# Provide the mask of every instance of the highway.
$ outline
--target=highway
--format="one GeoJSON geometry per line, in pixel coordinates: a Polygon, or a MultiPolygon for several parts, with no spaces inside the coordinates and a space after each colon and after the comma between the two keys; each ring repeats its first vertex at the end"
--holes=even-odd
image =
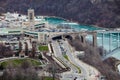
{"type": "Polygon", "coordinates": [[[76,56],[75,54],[74,56],[74,53],[71,48],[68,42],[69,41],[60,40],[59,42],[57,41],[52,41],[52,45],[54,52],[54,54],[55,56],[60,58],[67,66],[71,68],[71,71],[66,72],[61,74],[62,77],[61,80],[74,80],[76,76],[78,79],[76,80],[85,80],[83,79],[92,80],[98,80],[100,79],[95,76],[99,74],[100,74],[98,70],[91,66],[79,60],[76,56]],[[67,56],[68,56],[69,60],[69,61],[63,57],[63,52],[62,51],[64,50],[65,51],[67,56]],[[75,66],[79,67],[81,71],[81,72],[80,74],[78,68],[75,67],[75,66]],[[62,47],[63,49],[60,48],[62,47]]]}
{"type": "Polygon", "coordinates": [[[87,71],[81,66],[83,65],[79,65],[78,62],[75,61],[75,58],[73,54],[71,53],[73,53],[71,49],[70,50],[70,45],[66,42],[68,41],[60,41],[64,44],[62,44],[64,47],[66,51],[66,55],[68,56],[70,61],[74,63],[75,65],[80,67],[81,71],[82,76],[83,75],[87,75],[87,71]]]}
{"type": "Polygon", "coordinates": [[[80,67],[81,71],[81,73],[84,77],[85,76],[86,79],[91,80],[95,80],[93,79],[98,80],[100,79],[96,77],[95,76],[99,74],[100,74],[98,70],[91,66],[79,60],[74,52],[73,50],[72,52],[72,48],[71,45],[69,45],[68,41],[64,41],[62,40],[63,45],[66,50],[66,53],[69,58],[73,63],[79,67],[80,67]]]}
{"type": "Polygon", "coordinates": [[[58,41],[55,41],[52,43],[53,47],[55,56],[61,59],[67,66],[71,68],[71,70],[73,73],[78,72],[78,69],[75,67],[68,61],[63,57],[62,52],[58,43],[56,42],[58,41]]]}
{"type": "Polygon", "coordinates": [[[56,41],[52,41],[52,46],[54,51],[54,55],[62,60],[67,66],[71,68],[71,71],[66,72],[61,74],[62,78],[61,80],[72,80],[76,77],[77,77],[81,80],[84,79],[84,76],[79,73],[78,74],[79,70],[72,64],[71,63],[71,62],[67,60],[63,57],[61,49],[59,43],[56,41]]]}

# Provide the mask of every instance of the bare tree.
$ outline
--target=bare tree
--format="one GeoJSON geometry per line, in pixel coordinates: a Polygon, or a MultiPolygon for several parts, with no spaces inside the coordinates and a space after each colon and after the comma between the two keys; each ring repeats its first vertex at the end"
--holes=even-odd
{"type": "Polygon", "coordinates": [[[28,45],[26,41],[25,44],[25,55],[28,55],[29,52],[28,47],[28,45]]]}
{"type": "Polygon", "coordinates": [[[48,66],[47,70],[52,76],[53,80],[55,80],[57,73],[57,69],[55,65],[56,63],[54,61],[52,64],[51,62],[48,66]]]}
{"type": "Polygon", "coordinates": [[[31,54],[33,58],[35,58],[36,50],[36,43],[34,42],[32,42],[32,47],[31,54]]]}
{"type": "Polygon", "coordinates": [[[4,76],[0,77],[0,80],[40,80],[36,71],[34,67],[32,67],[32,65],[27,61],[28,62],[23,62],[23,64],[19,67],[13,67],[13,64],[8,66],[5,70],[4,69],[3,75],[4,76]]]}
{"type": "MultiPolygon", "coordinates": [[[[79,56],[79,60],[80,59],[86,63],[92,65],[93,66],[101,72],[101,74],[105,76],[107,80],[119,80],[120,78],[119,74],[113,69],[115,68],[111,66],[115,65],[113,63],[113,61],[108,61],[110,60],[106,61],[102,61],[101,55],[103,55],[103,51],[102,53],[103,49],[101,48],[95,48],[91,45],[87,43],[86,44],[86,45],[84,49],[83,50],[85,51],[85,55],[84,58],[80,58],[79,56]]],[[[79,39],[76,39],[68,42],[77,50],[79,51],[82,49],[79,49],[83,47],[84,46],[80,45],[81,43],[79,39]]]]}
{"type": "Polygon", "coordinates": [[[13,52],[9,46],[8,47],[4,46],[6,45],[0,44],[0,55],[1,59],[3,57],[9,57],[13,55],[13,52]]]}
{"type": "Polygon", "coordinates": [[[22,44],[19,40],[19,52],[18,50],[19,54],[22,50],[22,44]]]}

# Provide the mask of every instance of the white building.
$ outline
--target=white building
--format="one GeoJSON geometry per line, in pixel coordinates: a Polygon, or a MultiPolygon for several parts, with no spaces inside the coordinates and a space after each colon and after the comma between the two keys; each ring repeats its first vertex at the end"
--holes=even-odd
{"type": "Polygon", "coordinates": [[[35,15],[34,10],[35,9],[29,9],[28,12],[28,17],[23,15],[19,16],[19,14],[15,13],[9,13],[9,12],[5,14],[4,15],[5,18],[1,21],[0,22],[0,27],[1,25],[0,32],[0,36],[15,35],[20,35],[22,34],[30,36],[35,37],[36,40],[40,43],[45,43],[47,42],[46,38],[47,40],[47,32],[36,31],[36,29],[44,28],[42,27],[45,26],[45,20],[43,19],[40,18],[42,17],[37,18],[39,17],[35,18],[34,13],[35,15]]]}

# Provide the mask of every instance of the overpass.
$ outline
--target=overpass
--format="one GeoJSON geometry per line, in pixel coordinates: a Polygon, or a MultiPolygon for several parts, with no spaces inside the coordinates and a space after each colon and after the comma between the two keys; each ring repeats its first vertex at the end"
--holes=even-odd
{"type": "Polygon", "coordinates": [[[88,35],[92,35],[92,40],[93,38],[92,43],[93,47],[97,47],[97,32],[95,31],[82,31],[78,32],[64,32],[54,33],[50,33],[50,39],[54,38],[52,37],[61,36],[63,40],[65,38],[66,38],[67,35],[71,36],[73,40],[74,39],[77,37],[79,37],[81,42],[82,42],[85,47],[86,43],[86,38],[88,35]]]}
{"type": "Polygon", "coordinates": [[[52,33],[51,32],[50,37],[61,36],[62,36],[63,40],[65,37],[65,36],[69,35],[74,39],[77,35],[79,37],[81,42],[85,45],[86,43],[86,38],[85,40],[86,36],[91,35],[92,35],[92,43],[93,47],[97,47],[98,46],[97,41],[97,37],[100,33],[101,37],[100,36],[101,40],[101,45],[103,52],[102,50],[103,53],[102,58],[103,56],[103,60],[104,60],[110,57],[114,54],[120,51],[120,31],[114,31],[116,30],[112,31],[106,31],[100,30],[102,31],[88,31],[74,32],[70,32],[64,33],[66,32],[52,33]],[[110,46],[108,48],[108,50],[105,50],[106,47],[105,44],[106,46],[105,41],[104,43],[106,36],[108,40],[107,42],[109,43],[106,45],[110,46]],[[114,43],[115,44],[117,45],[113,47],[112,47],[114,43]],[[115,40],[117,41],[114,41],[115,40]]]}

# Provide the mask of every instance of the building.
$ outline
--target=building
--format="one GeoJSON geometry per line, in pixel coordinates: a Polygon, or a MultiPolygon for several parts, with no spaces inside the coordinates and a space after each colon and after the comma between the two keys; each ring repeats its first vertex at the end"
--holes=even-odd
{"type": "Polygon", "coordinates": [[[29,30],[33,31],[34,29],[35,31],[35,18],[34,13],[34,9],[28,9],[28,16],[29,26],[29,30]]]}
{"type": "Polygon", "coordinates": [[[35,14],[34,9],[28,9],[28,14],[27,16],[18,14],[16,13],[8,13],[3,16],[4,17],[6,17],[0,21],[0,38],[4,36],[6,37],[7,36],[8,38],[6,39],[5,40],[3,39],[0,41],[6,41],[7,39],[8,43],[9,41],[9,36],[16,37],[20,39],[23,39],[24,36],[28,36],[39,43],[46,43],[50,41],[51,40],[50,38],[54,37],[54,36],[68,32],[71,32],[71,30],[67,30],[66,32],[66,29],[60,29],[53,25],[50,25],[43,17],[39,16],[35,16],[35,14]]]}
{"type": "Polygon", "coordinates": [[[40,29],[43,29],[44,31],[45,25],[46,23],[44,19],[40,17],[35,17],[34,9],[28,9],[28,16],[25,17],[25,15],[17,16],[20,14],[15,13],[11,14],[13,13],[8,13],[4,15],[5,18],[1,21],[0,22],[2,27],[0,29],[0,36],[14,36],[18,35],[16,36],[21,36],[22,34],[25,35],[33,37],[35,39],[40,43],[46,43],[47,41],[47,36],[48,32],[40,31],[40,29]],[[21,26],[16,25],[16,21],[18,24],[21,24],[21,26]],[[5,26],[1,24],[6,24],[6,26],[5,26]],[[11,27],[10,25],[11,23],[11,27]]]}
{"type": "Polygon", "coordinates": [[[47,43],[49,39],[49,37],[47,33],[38,33],[38,42],[43,43],[47,43]]]}

